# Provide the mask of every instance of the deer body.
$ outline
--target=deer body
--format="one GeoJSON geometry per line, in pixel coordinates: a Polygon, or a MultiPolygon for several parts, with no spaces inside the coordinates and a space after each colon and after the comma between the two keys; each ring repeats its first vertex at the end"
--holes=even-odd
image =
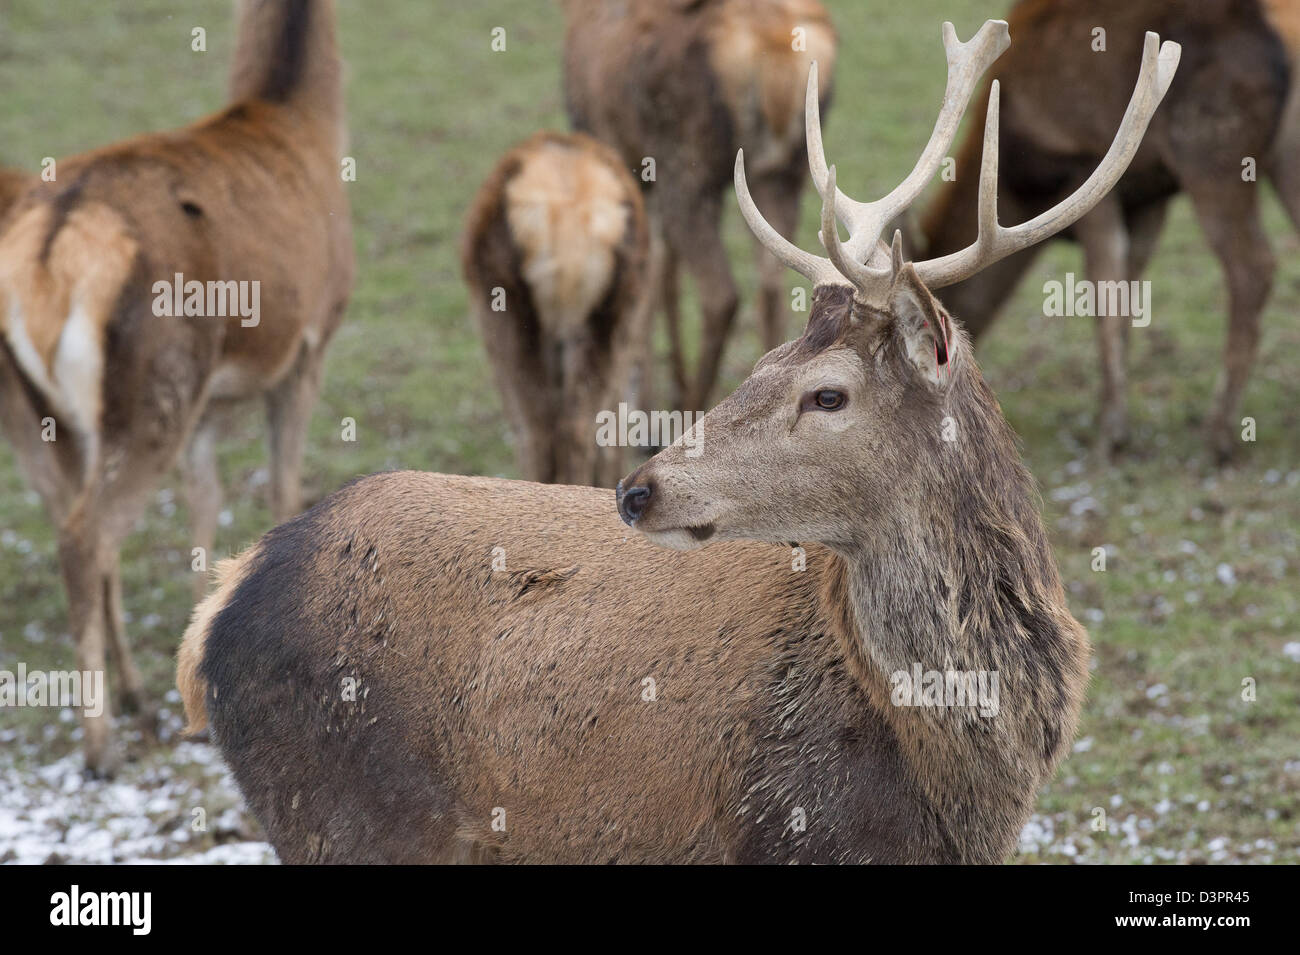
{"type": "MultiPolygon", "coordinates": [[[[1070,740],[1083,679],[1087,640],[1072,620],[1035,679],[1054,707],[1022,730],[1035,741],[1012,760],[1000,736],[971,723],[970,751],[928,748],[918,757],[891,724],[888,677],[864,651],[865,628],[878,626],[852,595],[878,568],[811,545],[806,570],[793,571],[788,547],[737,542],[679,555],[650,546],[618,523],[608,492],[397,471],[359,481],[273,533],[222,569],[223,587],[200,610],[182,651],[180,682],[191,718],[207,716],[250,804],[285,862],[580,861],[991,862],[1010,852],[1036,789],[1070,740]],[[356,679],[358,702],[346,702],[338,691],[344,678],[356,679]],[[505,809],[505,832],[492,830],[494,807],[505,809]],[[504,549],[505,570],[491,569],[496,547],[504,549]],[[791,830],[798,809],[807,816],[806,831],[791,830]],[[548,515],[565,513],[567,530],[557,529],[548,515]]],[[[1003,671],[1003,701],[1013,696],[993,642],[965,660],[1003,671]]],[[[923,635],[896,633],[900,661],[910,659],[906,643],[923,635]]],[[[915,585],[925,591],[935,582],[922,572],[915,585]]],[[[924,663],[942,667],[937,651],[924,663]]]]}
{"type": "MultiPolygon", "coordinates": [[[[804,168],[802,89],[811,59],[822,64],[821,102],[828,101],[837,41],[827,13],[817,0],[637,0],[619,5],[596,0],[566,0],[565,95],[571,124],[610,145],[643,181],[656,237],[652,279],[668,318],[677,405],[689,411],[707,406],[739,298],[720,233],[722,204],[736,150],[743,146],[756,163],[753,188],[760,206],[784,236],[794,235],[804,168]],[[677,301],[679,266],[693,279],[700,297],[702,341],[695,375],[685,369],[677,301]]],[[[760,245],[756,247],[761,275],[757,312],[765,349],[784,341],[788,294],[780,265],[760,245]]]]}
{"type": "MultiPolygon", "coordinates": [[[[123,633],[117,551],[162,476],[182,455],[196,544],[210,557],[221,499],[214,456],[217,427],[229,402],[263,396],[270,417],[272,510],[282,520],[298,510],[298,467],[326,344],[341,318],[353,276],[349,215],[338,167],[343,121],[332,4],[297,0],[264,0],[242,4],[230,107],[183,130],[146,135],[58,163],[57,182],[32,181],[10,209],[0,239],[0,417],[31,485],[39,491],[56,528],[80,670],[103,670],[106,640],[111,643],[126,706],[139,706],[144,689],[123,633]],[[203,316],[159,314],[160,283],[257,282],[260,315],[203,316]],[[43,421],[56,420],[56,441],[43,439],[43,421]]],[[[109,714],[86,719],[86,757],[91,771],[110,771],[120,755],[111,744],[109,714]]]]}
{"type": "Polygon", "coordinates": [[[600,491],[400,472],[363,479],[275,531],[219,570],[219,587],[196,611],[178,654],[178,683],[192,732],[209,723],[248,800],[286,861],[665,861],[996,862],[1009,853],[1041,787],[1071,743],[1086,678],[1089,641],[1069,610],[1015,438],[976,366],[966,334],[931,293],[1070,225],[1103,198],[1122,174],[1177,68],[1179,48],[1148,33],[1130,108],[1097,175],[1049,215],[1008,227],[996,219],[998,84],[990,94],[978,242],[942,258],[905,263],[899,234],[885,247],[879,232],[914,201],[940,166],[981,73],[1010,43],[1005,22],[990,21],[966,43],[943,25],[950,80],[934,131],[911,174],[883,199],[862,203],[839,191],[822,150],[816,69],[807,81],[807,154],[822,204],[823,258],[795,247],[763,218],[747,185],[744,155],[737,155],[734,180],[742,216],[768,251],[815,283],[804,335],[764,355],[748,378],[679,440],[623,478],[612,501],[600,491]],[[978,712],[944,695],[907,692],[906,673],[998,677],[1000,705],[978,712]],[[615,524],[610,503],[636,537],[615,524]]]}
{"type": "MultiPolygon", "coordinates": [[[[1300,106],[1287,109],[1290,61],[1300,46],[1300,4],[1292,0],[1066,0],[1022,0],[1008,16],[1013,33],[1025,39],[991,71],[1004,86],[1001,132],[1006,157],[999,170],[999,209],[1005,217],[1023,219],[1041,213],[1082,182],[1101,157],[1127,102],[1129,74],[1107,65],[1136,59],[1143,31],[1152,30],[1182,43],[1188,58],[1127,173],[1112,193],[1065,234],[1082,245],[1088,279],[1099,283],[1139,280],[1158,241],[1169,199],[1187,193],[1211,248],[1223,268],[1230,310],[1223,372],[1206,432],[1217,455],[1227,457],[1237,443],[1238,408],[1258,344],[1260,315],[1270,290],[1275,262],[1260,220],[1259,181],[1244,174],[1243,159],[1254,157],[1258,179],[1271,178],[1293,223],[1300,229],[1300,106]],[[1094,51],[1094,29],[1105,30],[1106,51],[1094,51]]],[[[943,255],[971,241],[978,190],[980,131],[975,123],[958,153],[956,179],[945,184],[921,220],[921,250],[928,256],[943,255]]],[[[1097,318],[1101,379],[1098,448],[1106,454],[1127,442],[1126,353],[1131,314],[1097,318]]],[[[977,337],[987,329],[1032,262],[1038,247],[999,263],[942,293],[945,302],[977,337]]]]}
{"type": "Polygon", "coordinates": [[[611,485],[622,471],[616,447],[597,448],[594,441],[597,413],[616,404],[635,355],[647,348],[648,319],[642,287],[648,240],[643,202],[638,187],[611,150],[584,135],[542,132],[509,151],[492,172],[473,202],[462,241],[461,260],[476,317],[514,433],[520,469],[529,481],[611,485]]]}

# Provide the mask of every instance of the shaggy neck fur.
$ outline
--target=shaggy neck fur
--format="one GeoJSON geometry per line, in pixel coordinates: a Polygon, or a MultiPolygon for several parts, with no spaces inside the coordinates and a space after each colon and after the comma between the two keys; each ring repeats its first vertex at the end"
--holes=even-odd
{"type": "Polygon", "coordinates": [[[830,578],[824,598],[839,612],[839,633],[856,676],[894,732],[918,782],[962,861],[992,863],[1006,858],[1030,812],[1038,788],[1048,780],[1072,739],[1084,688],[1089,647],[1084,629],[1071,617],[1037,511],[1037,495],[1001,413],[965,350],[945,400],[937,409],[931,453],[912,456],[918,462],[947,460],[941,468],[921,464],[900,477],[896,504],[866,525],[859,539],[836,548],[844,564],[830,578]],[[891,698],[891,674],[912,673],[916,663],[923,670],[998,673],[998,715],[981,717],[978,706],[899,706],[891,698]],[[943,448],[937,421],[950,413],[956,420],[960,439],[943,448]]]}
{"type": "Polygon", "coordinates": [[[231,103],[253,99],[286,105],[305,112],[320,122],[342,124],[341,62],[337,53],[334,0],[241,0],[238,7],[238,40],[231,71],[230,88],[231,103]]]}

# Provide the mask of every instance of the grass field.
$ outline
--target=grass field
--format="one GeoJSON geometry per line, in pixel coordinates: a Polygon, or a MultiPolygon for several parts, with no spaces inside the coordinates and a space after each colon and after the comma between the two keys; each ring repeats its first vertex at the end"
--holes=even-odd
{"type": "MultiPolygon", "coordinates": [[[[1292,368],[1300,347],[1300,248],[1270,193],[1266,219],[1281,263],[1243,413],[1256,419],[1259,435],[1226,470],[1208,465],[1199,428],[1220,363],[1226,299],[1217,266],[1180,199],[1151,268],[1155,320],[1131,336],[1133,449],[1112,468],[1089,465],[1098,372],[1091,319],[1042,317],[1042,282],[1082,268],[1076,249],[1060,244],[1040,259],[978,354],[1043,490],[1045,515],[1075,615],[1089,627],[1096,649],[1090,692],[1074,754],[1042,795],[1016,861],[1163,862],[1300,862],[1300,385],[1292,368]],[[1109,551],[1106,573],[1089,566],[1098,545],[1109,551]],[[1241,699],[1247,677],[1257,686],[1254,703],[1241,699]],[[1105,812],[1106,831],[1092,828],[1098,808],[1105,812]]],[[[352,186],[359,276],[348,318],[333,343],[304,470],[309,501],[355,476],[393,467],[514,476],[497,396],[467,313],[455,247],[468,200],[504,148],[540,127],[562,127],[559,12],[538,0],[344,3],[341,15],[356,182],[352,186]],[[490,30],[506,27],[507,51],[491,52],[490,30]],[[339,438],[344,416],[358,422],[356,443],[339,438]]],[[[0,163],[37,171],[44,156],[65,156],[149,129],[179,125],[221,105],[232,30],[227,0],[95,4],[62,0],[0,0],[0,163]],[[207,53],[190,52],[191,28],[207,29],[207,53]]],[[[963,38],[1003,5],[912,0],[904,5],[829,0],[842,43],[826,146],[845,189],[864,198],[886,191],[906,173],[927,136],[945,83],[939,24],[953,15],[963,38]]],[[[68,668],[74,660],[52,534],[35,494],[24,487],[8,445],[0,444],[0,667],[68,668]]],[[[173,655],[191,605],[187,520],[173,474],[123,552],[128,626],[152,690],[160,699],[173,683],[173,655]]],[[[221,448],[226,498],[218,550],[230,553],[270,528],[261,408],[251,406],[221,448]]],[[[52,785],[37,767],[76,752],[75,727],[46,710],[0,711],[1,768],[19,785],[52,785]]],[[[728,389],[743,378],[759,353],[748,297],[723,372],[728,389]]],[[[726,231],[742,289],[754,288],[748,235],[730,208],[726,231]]],[[[140,766],[163,766],[170,750],[136,746],[140,766]]],[[[808,199],[800,235],[806,247],[814,244],[816,209],[808,199]]]]}

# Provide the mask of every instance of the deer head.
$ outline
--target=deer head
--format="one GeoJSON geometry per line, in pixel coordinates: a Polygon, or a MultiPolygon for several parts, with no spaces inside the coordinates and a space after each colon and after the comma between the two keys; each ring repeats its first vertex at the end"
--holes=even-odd
{"type": "Polygon", "coordinates": [[[1124,173],[1176,71],[1181,48],[1148,32],[1140,75],[1117,135],[1100,165],[1078,190],[1055,207],[1021,225],[1006,227],[997,223],[998,81],[991,84],[980,179],[979,235],[968,248],[936,259],[907,263],[898,231],[888,246],[880,238],[884,225],[904,213],[938,171],[980,77],[1011,42],[1005,21],[987,21],[971,40],[960,43],[951,22],[942,27],[949,73],[943,105],[929,141],[912,171],[889,195],[873,202],[856,202],[837,189],[835,168],[825,162],[820,125],[816,63],[810,69],[805,113],[809,166],[823,203],[820,236],[826,257],[802,251],[776,232],[757,210],[746,186],[743,151],[736,156],[735,185],[742,214],[752,231],[775,256],[814,284],[813,307],[803,336],[764,355],[742,386],[696,423],[696,433],[659,453],[620,482],[616,496],[621,517],[656,543],[684,548],[719,539],[819,542],[849,548],[883,510],[941,480],[956,494],[971,482],[996,483],[999,463],[1019,467],[1013,437],[973,361],[967,336],[931,293],[1068,227],[1100,201],[1124,173]],[[845,223],[850,237],[842,242],[836,220],[845,223]]]}

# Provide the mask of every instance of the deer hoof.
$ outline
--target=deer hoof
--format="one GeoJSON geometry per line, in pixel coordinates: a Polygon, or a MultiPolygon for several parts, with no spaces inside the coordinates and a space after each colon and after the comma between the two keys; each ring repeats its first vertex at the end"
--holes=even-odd
{"type": "Polygon", "coordinates": [[[125,715],[134,715],[140,713],[143,706],[144,692],[140,689],[126,689],[122,691],[119,701],[120,712],[125,715]]]}
{"type": "Polygon", "coordinates": [[[1129,444],[1129,437],[1126,424],[1121,420],[1103,420],[1101,428],[1094,445],[1094,459],[1100,464],[1106,465],[1111,463],[1122,454],[1129,444]]]}
{"type": "Polygon", "coordinates": [[[143,735],[151,742],[158,742],[160,738],[161,721],[158,707],[151,704],[140,703],[135,711],[136,722],[143,735]]]}
{"type": "Polygon", "coordinates": [[[1237,443],[1231,429],[1214,429],[1208,436],[1208,440],[1212,459],[1216,466],[1225,466],[1233,460],[1237,452],[1237,443]]]}
{"type": "Polygon", "coordinates": [[[85,754],[85,764],[82,775],[88,780],[110,780],[116,777],[122,765],[122,756],[120,751],[113,743],[96,750],[87,750],[85,754]]]}

